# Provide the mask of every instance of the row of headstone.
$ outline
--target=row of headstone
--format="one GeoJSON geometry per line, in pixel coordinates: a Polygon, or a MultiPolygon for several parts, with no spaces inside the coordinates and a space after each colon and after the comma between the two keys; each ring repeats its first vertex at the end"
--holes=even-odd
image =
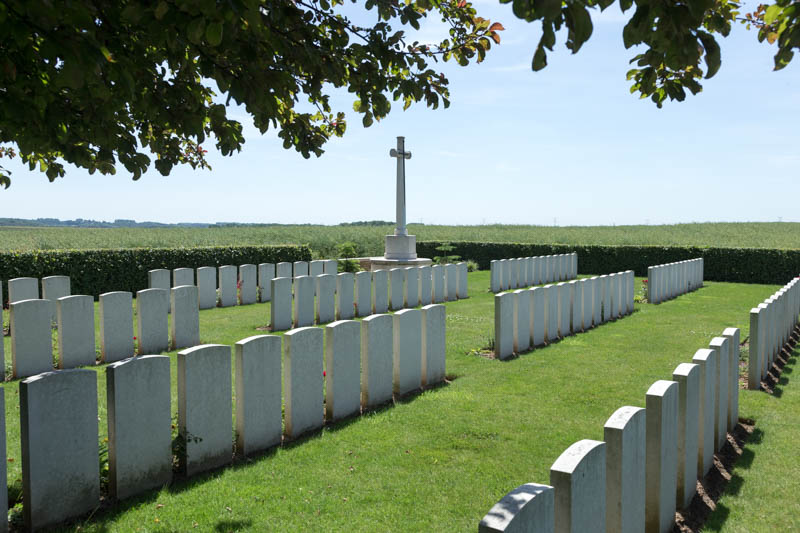
{"type": "MultiPolygon", "coordinates": [[[[232,462],[232,396],[235,396],[237,454],[248,455],[281,444],[283,435],[290,439],[322,427],[325,419],[331,421],[353,416],[415,390],[442,382],[445,378],[445,306],[435,304],[390,315],[373,315],[361,321],[338,321],[323,328],[299,328],[281,335],[259,335],[235,343],[235,394],[231,384],[232,347],[225,345],[201,345],[178,352],[177,375],[179,462],[187,477],[232,462]]],[[[53,525],[96,508],[100,498],[97,374],[87,368],[46,372],[20,381],[20,425],[23,479],[23,512],[27,529],[33,530],[53,525]]],[[[170,359],[166,356],[149,355],[121,360],[106,367],[109,480],[110,497],[121,499],[170,483],[172,473],[170,359]]],[[[1,479],[0,505],[7,505],[7,488],[4,474],[1,479]]],[[[0,447],[5,448],[5,431],[0,431],[0,447]]]]}
{"type": "Polygon", "coordinates": [[[634,309],[634,271],[626,271],[617,273],[524,289],[495,295],[495,356],[500,360],[556,340],[632,313],[634,309]]]}
{"type": "Polygon", "coordinates": [[[468,294],[467,263],[454,264],[413,267],[339,274],[303,275],[295,278],[278,277],[271,280],[270,330],[279,331],[365,316],[466,298],[468,294]]]}
{"type": "Polygon", "coordinates": [[[766,377],[773,363],[790,336],[797,323],[800,312],[800,277],[796,277],[786,285],[762,303],[750,310],[750,330],[748,376],[748,389],[755,390],[759,389],[761,381],[766,377]]]}
{"type": "MultiPolygon", "coordinates": [[[[39,285],[40,281],[36,278],[26,277],[21,277],[8,280],[8,300],[9,304],[25,300],[40,298],[39,285]]],[[[59,298],[71,295],[71,289],[70,278],[66,276],[57,275],[45,277],[41,279],[41,298],[55,302],[59,298]]],[[[54,306],[50,321],[55,322],[56,318],[54,306]]],[[[0,303],[2,303],[2,284],[0,284],[0,303]]]]}
{"type": "Polygon", "coordinates": [[[564,254],[495,260],[490,261],[490,276],[491,292],[496,293],[506,290],[521,288],[555,282],[576,279],[578,271],[578,258],[576,252],[564,254]]]}
{"type": "Polygon", "coordinates": [[[671,380],[657,380],[646,393],[645,408],[626,406],[615,411],[604,425],[604,441],[581,440],[568,447],[551,466],[549,485],[525,484],[512,491],[499,501],[480,522],[479,532],[521,531],[543,533],[668,532],[673,530],[676,510],[686,508],[695,496],[697,479],[702,479],[713,466],[713,455],[724,447],[727,431],[732,431],[738,420],[738,392],[739,328],[726,328],[721,337],[714,338],[707,349],[698,350],[690,363],[681,363],[675,368],[671,380]]]}
{"type": "Polygon", "coordinates": [[[649,303],[659,303],[695,290],[703,286],[703,278],[704,262],[703,257],[671,263],[648,267],[647,298],[649,303]]]}
{"type": "MultiPolygon", "coordinates": [[[[132,293],[128,292],[110,292],[99,295],[100,345],[100,361],[109,363],[133,356],[137,338],[139,354],[151,354],[199,344],[199,313],[197,303],[198,287],[185,285],[169,289],[147,289],[138,292],[136,300],[137,330],[134,334],[132,293]],[[166,315],[171,304],[173,312],[171,323],[166,315]]],[[[46,299],[29,299],[10,303],[10,324],[12,371],[13,378],[26,377],[53,370],[53,345],[51,328],[53,308],[57,318],[58,369],[67,369],[96,364],[96,352],[94,298],[87,295],[73,295],[59,298],[54,301],[46,299]]],[[[6,363],[0,341],[0,355],[6,363]]]]}

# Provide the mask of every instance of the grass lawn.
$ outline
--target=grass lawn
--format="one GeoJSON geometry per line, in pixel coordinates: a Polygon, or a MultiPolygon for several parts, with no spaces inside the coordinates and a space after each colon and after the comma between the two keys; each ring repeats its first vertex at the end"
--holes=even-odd
{"type": "MultiPolygon", "coordinates": [[[[548,483],[550,465],[567,446],[583,438],[602,440],[604,421],[621,405],[644,406],[645,392],[656,379],[669,379],[676,364],[690,361],[693,354],[729,326],[741,327],[743,340],[749,333],[749,309],[775,291],[775,286],[716,283],[659,305],[637,305],[634,314],[502,363],[470,353],[486,345],[493,328],[493,305],[488,270],[470,274],[470,299],[447,304],[447,369],[452,382],[375,412],[326,427],[323,431],[222,470],[185,480],[100,511],[80,524],[80,531],[414,531],[474,531],[480,519],[506,492],[525,482],[548,483]]],[[[763,440],[738,495],[725,496],[720,507],[743,498],[752,474],[752,486],[764,501],[750,503],[762,514],[781,512],[783,501],[755,487],[787,472],[756,468],[757,461],[793,461],[791,441],[799,432],[791,426],[800,396],[786,388],[781,398],[745,391],[740,402],[741,416],[756,418],[759,431],[764,417],[763,440]]],[[[255,328],[267,323],[268,305],[201,311],[201,341],[230,344],[259,332],[255,328]]],[[[10,485],[19,488],[18,383],[5,385],[10,485]]],[[[105,379],[99,372],[100,429],[105,432],[105,379]]],[[[177,409],[175,398],[175,358],[172,352],[173,410],[177,409]]],[[[737,531],[760,530],[745,525],[737,531]]]]}

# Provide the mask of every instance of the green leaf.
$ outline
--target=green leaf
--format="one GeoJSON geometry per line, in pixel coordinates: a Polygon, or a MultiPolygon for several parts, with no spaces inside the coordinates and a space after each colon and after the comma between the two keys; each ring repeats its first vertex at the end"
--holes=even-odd
{"type": "Polygon", "coordinates": [[[537,71],[541,70],[547,66],[547,62],[545,49],[540,43],[535,52],[533,57],[532,66],[532,71],[537,71]]]}
{"type": "Polygon", "coordinates": [[[771,25],[776,20],[783,10],[783,8],[777,4],[773,4],[768,7],[765,13],[764,18],[764,23],[767,25],[771,25]]]}
{"type": "Polygon", "coordinates": [[[205,17],[197,17],[190,22],[187,28],[187,34],[189,41],[195,44],[201,44],[202,40],[205,30],[205,17]]]}
{"type": "Polygon", "coordinates": [[[155,10],[154,16],[158,20],[162,20],[164,16],[167,12],[169,10],[169,6],[166,2],[162,0],[158,5],[155,10]]]}
{"type": "Polygon", "coordinates": [[[721,52],[718,44],[712,35],[704,32],[698,32],[698,37],[702,43],[705,50],[705,60],[708,70],[705,77],[710,78],[716,74],[721,65],[721,52]]]}
{"type": "Polygon", "coordinates": [[[218,46],[222,42],[223,28],[221,22],[211,22],[206,29],[206,39],[209,45],[214,46],[218,46]]]}

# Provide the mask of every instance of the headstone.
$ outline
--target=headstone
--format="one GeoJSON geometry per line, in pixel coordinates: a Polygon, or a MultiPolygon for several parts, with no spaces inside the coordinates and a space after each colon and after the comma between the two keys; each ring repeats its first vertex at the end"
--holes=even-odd
{"type": "Polygon", "coordinates": [[[219,298],[221,307],[236,306],[237,298],[237,267],[232,265],[225,265],[218,268],[219,282],[219,298]]]}
{"type": "Polygon", "coordinates": [[[60,523],[72,517],[81,515],[97,507],[100,502],[97,387],[97,374],[91,369],[73,369],[40,374],[21,381],[19,387],[20,421],[20,439],[22,462],[23,515],[27,530],[36,530],[60,523]]]}
{"type": "Polygon", "coordinates": [[[54,303],[49,300],[31,299],[18,301],[9,304],[10,311],[9,325],[11,340],[12,362],[12,373],[14,378],[26,377],[53,370],[52,356],[51,309],[54,303]]]}
{"type": "Polygon", "coordinates": [[[337,296],[336,303],[336,320],[347,320],[351,319],[355,316],[354,297],[354,274],[349,272],[343,272],[336,275],[336,292],[337,296]]]}
{"type": "Polygon", "coordinates": [[[608,281],[610,294],[610,307],[611,311],[610,318],[614,319],[618,318],[620,306],[619,303],[620,298],[619,293],[619,276],[616,272],[609,275],[608,281]]]}
{"type": "Polygon", "coordinates": [[[606,422],[604,428],[604,439],[607,445],[606,454],[606,530],[610,532],[631,533],[644,531],[645,519],[646,412],[643,408],[628,406],[617,409],[606,422]]]}
{"type": "Polygon", "coordinates": [[[543,283],[544,275],[543,269],[544,263],[544,259],[541,255],[533,258],[534,262],[534,285],[539,285],[543,283]]]}
{"type": "Polygon", "coordinates": [[[179,459],[183,471],[187,477],[228,464],[232,459],[231,433],[232,429],[231,350],[229,345],[208,344],[193,347],[177,352],[178,415],[178,435],[181,445],[181,454],[179,459]]]}
{"type": "Polygon", "coordinates": [[[94,300],[92,296],[83,295],[60,297],[55,303],[57,309],[59,369],[76,368],[82,366],[94,365],[96,359],[94,313],[94,300]]]}
{"type": "Polygon", "coordinates": [[[698,477],[703,478],[713,464],[713,457],[715,449],[716,391],[717,355],[715,351],[708,349],[697,350],[691,361],[700,367],[699,386],[698,433],[698,448],[697,463],[698,477]]]}
{"type": "Polygon", "coordinates": [[[286,262],[280,262],[276,264],[276,273],[275,277],[293,278],[293,267],[292,263],[286,262]]]}
{"type": "Polygon", "coordinates": [[[633,313],[634,309],[635,291],[635,274],[633,270],[628,271],[627,297],[628,313],[633,313]]]}
{"type": "Polygon", "coordinates": [[[571,322],[571,331],[574,333],[583,332],[583,284],[576,280],[572,280],[567,284],[570,288],[571,304],[572,313],[571,322]]]}
{"type": "Polygon", "coordinates": [[[217,271],[216,267],[199,267],[196,271],[196,276],[198,291],[198,301],[199,309],[208,309],[215,308],[217,304],[217,271]]]}
{"type": "MultiPolygon", "coordinates": [[[[137,338],[139,355],[158,354],[169,350],[169,336],[168,313],[170,306],[170,298],[169,291],[165,289],[146,289],[137,292],[136,302],[137,318],[137,338]]],[[[95,343],[92,342],[92,349],[95,343]]]]}
{"type": "Polygon", "coordinates": [[[555,533],[561,533],[605,533],[606,493],[606,443],[592,440],[581,440],[568,447],[552,465],[550,471],[550,484],[555,488],[555,533]]]}
{"type": "Polygon", "coordinates": [[[338,273],[338,260],[335,259],[323,260],[324,265],[323,272],[324,274],[328,274],[337,275],[338,273]]]}
{"type": "Polygon", "coordinates": [[[719,451],[726,442],[728,422],[729,380],[730,376],[729,369],[729,362],[730,358],[728,353],[729,345],[728,339],[723,337],[714,337],[708,347],[717,353],[716,403],[717,409],[717,417],[715,421],[716,445],[714,450],[719,451]]]}
{"type": "Polygon", "coordinates": [[[405,294],[404,298],[406,307],[414,308],[420,305],[419,274],[419,269],[416,267],[408,267],[404,269],[404,280],[405,294]]]}
{"type": "Polygon", "coordinates": [[[397,396],[401,396],[417,390],[421,387],[422,365],[422,312],[418,309],[405,309],[393,314],[393,393],[397,396]]]}
{"type": "Polygon", "coordinates": [[[331,274],[322,274],[313,279],[316,281],[316,291],[317,295],[316,304],[316,320],[318,324],[324,324],[332,322],[336,319],[336,276],[331,274]]]}
{"type": "Polygon", "coordinates": [[[404,308],[404,291],[403,280],[405,272],[404,268],[394,268],[389,271],[390,284],[389,289],[390,298],[389,299],[389,308],[394,311],[404,308]]]}
{"type": "Polygon", "coordinates": [[[276,269],[274,263],[260,263],[258,266],[258,278],[259,298],[259,302],[263,303],[271,301],[271,280],[276,277],[276,269]]]}
{"type": "Polygon", "coordinates": [[[553,487],[532,483],[527,483],[511,491],[492,507],[479,524],[478,533],[554,533],[554,512],[555,500],[553,487]]]}
{"type": "Polygon", "coordinates": [[[320,260],[312,260],[309,264],[309,275],[313,277],[321,275],[324,273],[324,261],[320,260]]]}
{"type": "MultiPolygon", "coordinates": [[[[461,262],[456,264],[457,273],[458,277],[457,286],[457,299],[464,299],[468,298],[468,268],[466,262],[461,262]]],[[[527,269],[527,262],[526,267],[527,269]]]]}
{"type": "Polygon", "coordinates": [[[101,294],[99,300],[100,335],[101,339],[101,359],[105,364],[134,356],[132,293],[119,291],[101,294]]]}
{"type": "Polygon", "coordinates": [[[292,324],[292,279],[287,277],[279,277],[271,280],[271,287],[272,299],[270,303],[270,331],[284,331],[290,329],[292,324]]]}
{"type": "Polygon", "coordinates": [[[677,505],[681,508],[686,508],[691,501],[696,491],[697,469],[699,414],[699,394],[701,370],[697,364],[681,363],[673,372],[673,378],[678,384],[678,424],[677,439],[678,443],[677,456],[677,505]]]}
{"type": "Polygon", "coordinates": [[[593,304],[592,321],[594,326],[599,326],[602,322],[602,286],[600,278],[601,277],[595,276],[590,278],[592,286],[593,298],[593,304]]]}
{"type": "Polygon", "coordinates": [[[361,367],[362,371],[361,392],[361,400],[363,408],[371,408],[390,401],[392,397],[393,363],[393,319],[391,315],[380,314],[367,317],[361,321],[361,367]]]}
{"type": "Polygon", "coordinates": [[[513,267],[511,258],[502,260],[503,266],[503,274],[502,278],[503,282],[503,290],[507,290],[513,287],[513,276],[512,271],[513,267]]]}
{"type": "Polygon", "coordinates": [[[611,300],[611,296],[613,289],[609,275],[604,275],[600,277],[603,294],[602,299],[603,297],[603,322],[609,321],[612,317],[611,300]]]}
{"type": "Polygon", "coordinates": [[[764,322],[765,315],[762,315],[762,309],[758,307],[751,308],[749,313],[750,321],[749,356],[748,365],[748,390],[759,390],[762,376],[762,370],[764,366],[764,339],[765,333],[764,322]]]}
{"type": "Polygon", "coordinates": [[[545,304],[546,302],[544,289],[541,287],[535,287],[529,290],[531,301],[531,311],[532,322],[531,326],[533,346],[539,346],[543,344],[545,340],[545,328],[547,320],[545,304]]]}
{"type": "Polygon", "coordinates": [[[534,257],[527,257],[527,273],[528,285],[531,286],[536,285],[535,278],[535,274],[534,257]]]}
{"type": "Polygon", "coordinates": [[[194,273],[193,269],[189,268],[177,268],[173,269],[172,276],[172,287],[175,287],[185,285],[194,285],[194,273]]]}
{"type": "Polygon", "coordinates": [[[582,319],[583,331],[589,330],[592,326],[592,315],[594,306],[593,291],[593,282],[589,278],[585,278],[578,281],[582,287],[581,291],[583,300],[583,306],[582,319]]]}
{"type": "Polygon", "coordinates": [[[422,370],[421,380],[423,386],[432,386],[445,380],[446,370],[446,307],[441,304],[433,304],[422,307],[422,370]]]}
{"type": "Polygon", "coordinates": [[[322,329],[311,327],[304,327],[287,332],[284,336],[284,354],[283,377],[285,412],[285,435],[289,438],[293,439],[307,432],[321,428],[323,424],[323,333],[322,329]]]}
{"type": "Polygon", "coordinates": [[[646,395],[646,500],[645,511],[646,531],[665,533],[671,531],[675,520],[677,481],[678,397],[678,385],[675,381],[658,380],[650,387],[646,395]]]}
{"type": "MultiPolygon", "coordinates": [[[[513,258],[509,260],[511,267],[511,284],[510,289],[516,289],[520,287],[520,258],[513,258]]],[[[449,287],[448,289],[448,301],[449,299],[449,287]]]]}
{"type": "Polygon", "coordinates": [[[372,284],[372,273],[368,271],[361,271],[354,274],[355,282],[355,304],[356,316],[361,317],[369,316],[372,312],[372,298],[371,294],[372,284]]]}
{"type": "Polygon", "coordinates": [[[199,322],[198,291],[197,287],[185,285],[172,288],[170,293],[172,313],[171,328],[172,348],[177,349],[200,345],[199,322]]]}
{"type": "Polygon", "coordinates": [[[499,266],[501,264],[496,260],[492,260],[490,263],[490,290],[492,293],[496,293],[500,291],[500,282],[501,270],[499,266]]]}
{"type": "Polygon", "coordinates": [[[346,320],[334,322],[325,327],[325,414],[327,420],[332,421],[359,414],[360,410],[360,370],[361,354],[360,325],[357,321],[346,320]]]}
{"type": "Polygon", "coordinates": [[[239,266],[239,303],[242,305],[246,305],[255,304],[257,301],[257,267],[253,264],[245,264],[239,266]]]}
{"type": "Polygon", "coordinates": [[[557,283],[559,303],[559,333],[562,338],[571,335],[571,316],[572,314],[570,296],[570,287],[568,283],[564,282],[557,283]]]}
{"type": "Polygon", "coordinates": [[[38,279],[30,277],[21,277],[8,280],[8,290],[9,304],[31,299],[39,299],[39,294],[38,279]]]}
{"type": "Polygon", "coordinates": [[[420,281],[420,305],[425,306],[432,303],[432,273],[431,266],[422,266],[418,269],[420,281]]]}
{"type": "Polygon", "coordinates": [[[297,261],[293,263],[293,277],[296,278],[302,276],[308,276],[310,272],[309,269],[309,263],[305,261],[297,261]]]}
{"type": "Polygon", "coordinates": [[[495,357],[501,360],[506,359],[513,354],[514,346],[514,303],[515,295],[512,293],[501,293],[494,296],[494,318],[495,340],[494,345],[495,357]]]}
{"type": "Polygon", "coordinates": [[[433,303],[442,303],[446,301],[445,294],[445,280],[444,265],[432,265],[431,270],[432,271],[433,295],[433,303]]]}
{"type": "MultiPolygon", "coordinates": [[[[107,428],[108,440],[109,493],[112,498],[122,499],[169,484],[172,478],[172,461],[170,360],[168,356],[149,355],[128,359],[111,364],[106,367],[107,428]]],[[[165,289],[147,289],[161,291],[165,289]]]]}
{"type": "Polygon", "coordinates": [[[42,278],[41,282],[42,288],[42,299],[47,299],[53,302],[53,314],[51,318],[51,322],[55,323],[57,319],[56,312],[56,301],[60,298],[72,295],[71,294],[70,279],[68,276],[57,276],[50,276],[42,278]]]}
{"type": "Polygon", "coordinates": [[[235,388],[236,410],[236,446],[238,454],[246,456],[280,444],[282,435],[281,357],[281,337],[274,335],[257,335],[238,341],[235,345],[235,388]]]}
{"type": "Polygon", "coordinates": [[[528,275],[528,266],[530,258],[524,257],[519,259],[520,265],[519,284],[520,288],[524,288],[530,286],[530,281],[528,275]]]}
{"type": "Polygon", "coordinates": [[[314,325],[315,316],[314,307],[315,302],[314,293],[314,278],[306,275],[294,278],[294,306],[293,327],[300,328],[314,325]]]}
{"type": "MultiPolygon", "coordinates": [[[[739,378],[739,363],[740,359],[739,348],[740,329],[736,328],[726,328],[723,332],[723,337],[727,338],[729,342],[729,353],[730,357],[729,364],[729,370],[730,374],[729,383],[728,413],[729,417],[728,424],[728,430],[732,432],[738,422],[739,378]]],[[[796,315],[791,322],[796,322],[796,315]]]]}
{"type": "Polygon", "coordinates": [[[378,270],[373,272],[372,273],[372,283],[373,287],[372,296],[372,312],[376,314],[386,313],[388,310],[388,271],[384,270],[378,270]]]}
{"type": "Polygon", "coordinates": [[[454,301],[458,299],[458,294],[457,290],[458,286],[458,267],[454,264],[448,264],[444,266],[445,273],[446,293],[445,297],[447,301],[454,301]]]}
{"type": "Polygon", "coordinates": [[[559,303],[558,286],[550,284],[544,287],[545,292],[546,304],[547,323],[546,326],[548,343],[551,343],[558,339],[558,329],[560,312],[559,311],[559,303]]]}
{"type": "Polygon", "coordinates": [[[159,288],[168,290],[171,288],[170,275],[170,271],[166,269],[154,269],[148,271],[148,288],[159,288]]]}
{"type": "Polygon", "coordinates": [[[519,289],[513,292],[513,348],[515,353],[521,353],[529,350],[531,338],[530,325],[530,302],[531,298],[527,289],[519,289]]]}

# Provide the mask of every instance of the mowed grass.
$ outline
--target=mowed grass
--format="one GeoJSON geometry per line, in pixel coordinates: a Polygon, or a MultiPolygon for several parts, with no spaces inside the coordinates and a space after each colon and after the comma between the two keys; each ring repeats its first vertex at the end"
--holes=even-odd
{"type": "MultiPolygon", "coordinates": [[[[301,243],[308,244],[318,257],[337,257],[337,244],[349,241],[355,243],[359,255],[382,255],[384,247],[384,236],[392,231],[392,226],[345,226],[287,225],[283,226],[192,228],[79,228],[57,227],[0,227],[0,250],[29,250],[119,248],[142,247],[183,247],[221,245],[255,245],[301,243]]],[[[410,224],[409,228],[419,241],[430,240],[567,244],[745,247],[779,249],[800,249],[800,223],[693,223],[672,225],[596,226],[569,226],[565,227],[506,225],[445,226],[410,224]]]]}
{"type": "MultiPolygon", "coordinates": [[[[635,314],[501,363],[472,353],[487,344],[493,328],[493,302],[488,290],[489,272],[470,273],[470,299],[447,304],[447,370],[453,381],[377,411],[330,426],[314,434],[228,468],[175,483],[98,512],[80,522],[80,531],[473,531],[480,519],[506,492],[525,482],[548,483],[550,465],[570,443],[586,438],[602,440],[604,421],[621,405],[644,406],[645,390],[657,379],[669,379],[676,364],[690,361],[693,354],[729,326],[742,328],[742,339],[748,336],[748,309],[775,291],[776,286],[712,283],[697,291],[658,305],[637,305],[635,314]]],[[[267,305],[201,311],[201,341],[230,344],[259,332],[255,328],[267,322],[267,305]]],[[[5,385],[10,484],[19,485],[18,382],[5,385]]],[[[761,415],[760,403],[773,401],[761,393],[744,393],[741,400],[741,416],[761,415]]],[[[101,433],[105,431],[105,378],[98,372],[101,433]]],[[[785,457],[794,457],[784,441],[775,443],[785,457]]],[[[789,419],[783,429],[789,438],[798,436],[789,419]]],[[[173,407],[175,411],[175,357],[172,353],[173,407]]],[[[79,524],[71,524],[61,529],[72,532],[79,524]]],[[[765,481],[755,469],[752,475],[765,481]]]]}

